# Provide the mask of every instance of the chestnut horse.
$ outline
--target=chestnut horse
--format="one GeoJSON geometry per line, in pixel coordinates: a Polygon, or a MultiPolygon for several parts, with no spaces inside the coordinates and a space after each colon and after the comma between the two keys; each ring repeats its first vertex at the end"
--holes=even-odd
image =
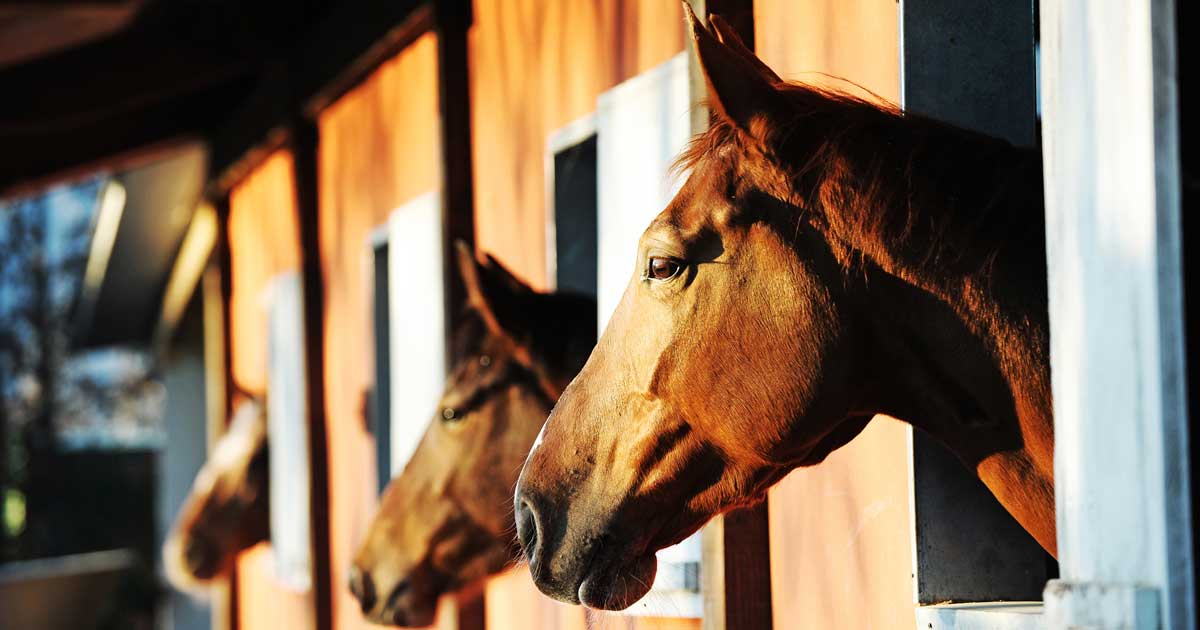
{"type": "Polygon", "coordinates": [[[708,86],[714,124],[691,143],[680,164],[691,172],[681,191],[641,236],[633,278],[583,371],[563,393],[529,457],[515,493],[517,531],[539,589],[556,599],[602,609],[624,609],[646,593],[655,573],[655,551],[680,541],[716,514],[760,500],[770,486],[795,467],[813,465],[856,436],[877,413],[902,419],[944,441],[1048,552],[1055,553],[1052,427],[1041,167],[1037,153],[849,95],[781,81],[717,18],[709,32],[688,10],[693,39],[708,86]]]}
{"type": "Polygon", "coordinates": [[[265,404],[251,399],[239,407],[226,434],[218,441],[210,457],[197,474],[190,494],[181,507],[177,520],[164,545],[163,556],[168,579],[180,590],[193,590],[230,570],[237,553],[269,538],[269,488],[267,424],[265,404]]]}
{"type": "Polygon", "coordinates": [[[432,623],[439,597],[506,568],[520,553],[515,542],[510,494],[525,457],[549,411],[568,382],[577,374],[594,344],[596,332],[596,303],[588,297],[534,292],[492,259],[480,265],[469,250],[460,245],[457,257],[469,298],[471,317],[457,333],[454,367],[436,412],[406,468],[388,486],[351,571],[350,586],[367,617],[373,622],[420,627],[432,623]]]}

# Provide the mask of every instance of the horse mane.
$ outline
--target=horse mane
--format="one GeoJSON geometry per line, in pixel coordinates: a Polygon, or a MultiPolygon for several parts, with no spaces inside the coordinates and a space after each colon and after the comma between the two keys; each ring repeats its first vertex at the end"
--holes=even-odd
{"type": "Polygon", "coordinates": [[[1005,141],[906,112],[882,99],[870,100],[841,91],[800,83],[778,83],[775,87],[786,105],[786,115],[771,117],[755,130],[756,139],[721,117],[692,139],[671,168],[677,172],[692,170],[711,160],[721,160],[730,172],[755,179],[761,188],[800,210],[797,222],[806,219],[824,233],[847,271],[869,259],[890,273],[931,288],[978,274],[988,277],[1008,243],[1020,243],[1023,256],[1043,260],[1044,232],[1040,159],[1036,151],[1017,148],[1005,141]]]}

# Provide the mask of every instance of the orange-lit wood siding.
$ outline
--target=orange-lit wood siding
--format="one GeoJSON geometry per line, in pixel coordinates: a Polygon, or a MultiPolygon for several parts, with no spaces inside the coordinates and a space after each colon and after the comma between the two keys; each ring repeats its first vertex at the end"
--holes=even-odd
{"type": "MultiPolygon", "coordinates": [[[[276,151],[229,192],[229,231],[232,290],[230,300],[230,349],[234,384],[240,389],[255,394],[265,394],[267,378],[267,314],[263,291],[271,279],[280,273],[299,270],[298,230],[292,155],[285,151],[276,151]]],[[[244,630],[267,629],[278,627],[305,628],[311,626],[313,606],[311,595],[289,591],[275,582],[269,545],[263,544],[242,554],[238,561],[239,625],[244,630]]]]}
{"type": "MultiPolygon", "coordinates": [[[[888,418],[876,418],[865,432],[817,467],[795,471],[770,492],[771,562],[775,628],[837,628],[910,629],[915,626],[912,597],[907,438],[905,425],[888,418]]],[[[842,76],[893,102],[899,98],[898,4],[891,0],[755,0],[756,44],[760,56],[785,79],[814,82],[850,90],[854,87],[818,73],[842,76]]]]}
{"type": "MultiPolygon", "coordinates": [[[[548,137],[559,128],[594,111],[598,94],[669,59],[685,47],[681,4],[668,0],[596,0],[585,2],[562,2],[558,0],[475,0],[475,23],[470,33],[473,142],[477,242],[537,288],[546,288],[546,206],[543,158],[548,137]]],[[[561,605],[539,594],[523,567],[489,581],[487,588],[487,628],[538,628],[548,630],[575,630],[587,627],[582,608],[561,605]]],[[[686,629],[699,628],[696,620],[660,620],[593,614],[599,627],[686,629]]]]}
{"type": "Polygon", "coordinates": [[[479,247],[494,254],[537,287],[545,287],[545,201],[543,158],[548,135],[564,125],[594,111],[598,93],[663,62],[684,48],[681,4],[670,0],[603,0],[564,2],[557,0],[475,0],[475,23],[470,34],[477,236],[479,247]]]}
{"type": "Polygon", "coordinates": [[[373,228],[385,223],[391,211],[403,203],[438,188],[438,125],[435,35],[428,34],[382,65],[363,82],[326,109],[319,118],[319,228],[325,292],[325,375],[330,487],[330,531],[334,626],[339,630],[368,627],[346,585],[348,570],[376,507],[375,451],[365,415],[365,397],[373,383],[373,353],[368,235],[373,228]]]}

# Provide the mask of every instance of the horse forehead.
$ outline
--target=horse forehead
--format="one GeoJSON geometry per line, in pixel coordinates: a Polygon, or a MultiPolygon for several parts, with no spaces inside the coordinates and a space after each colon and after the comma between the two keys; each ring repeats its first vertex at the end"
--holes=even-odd
{"type": "Polygon", "coordinates": [[[732,174],[714,165],[708,165],[693,172],[667,207],[653,222],[661,227],[669,226],[684,234],[693,233],[705,227],[727,225],[733,217],[736,210],[736,204],[731,194],[730,178],[732,174]]]}

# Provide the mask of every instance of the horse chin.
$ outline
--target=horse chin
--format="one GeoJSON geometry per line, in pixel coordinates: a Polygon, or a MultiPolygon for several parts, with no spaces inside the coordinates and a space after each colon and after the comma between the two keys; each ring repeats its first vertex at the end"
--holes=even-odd
{"type": "Polygon", "coordinates": [[[657,567],[656,557],[652,553],[634,558],[629,564],[615,563],[585,577],[578,587],[578,602],[592,609],[607,610],[622,610],[628,608],[646,595],[655,578],[657,567]]]}

